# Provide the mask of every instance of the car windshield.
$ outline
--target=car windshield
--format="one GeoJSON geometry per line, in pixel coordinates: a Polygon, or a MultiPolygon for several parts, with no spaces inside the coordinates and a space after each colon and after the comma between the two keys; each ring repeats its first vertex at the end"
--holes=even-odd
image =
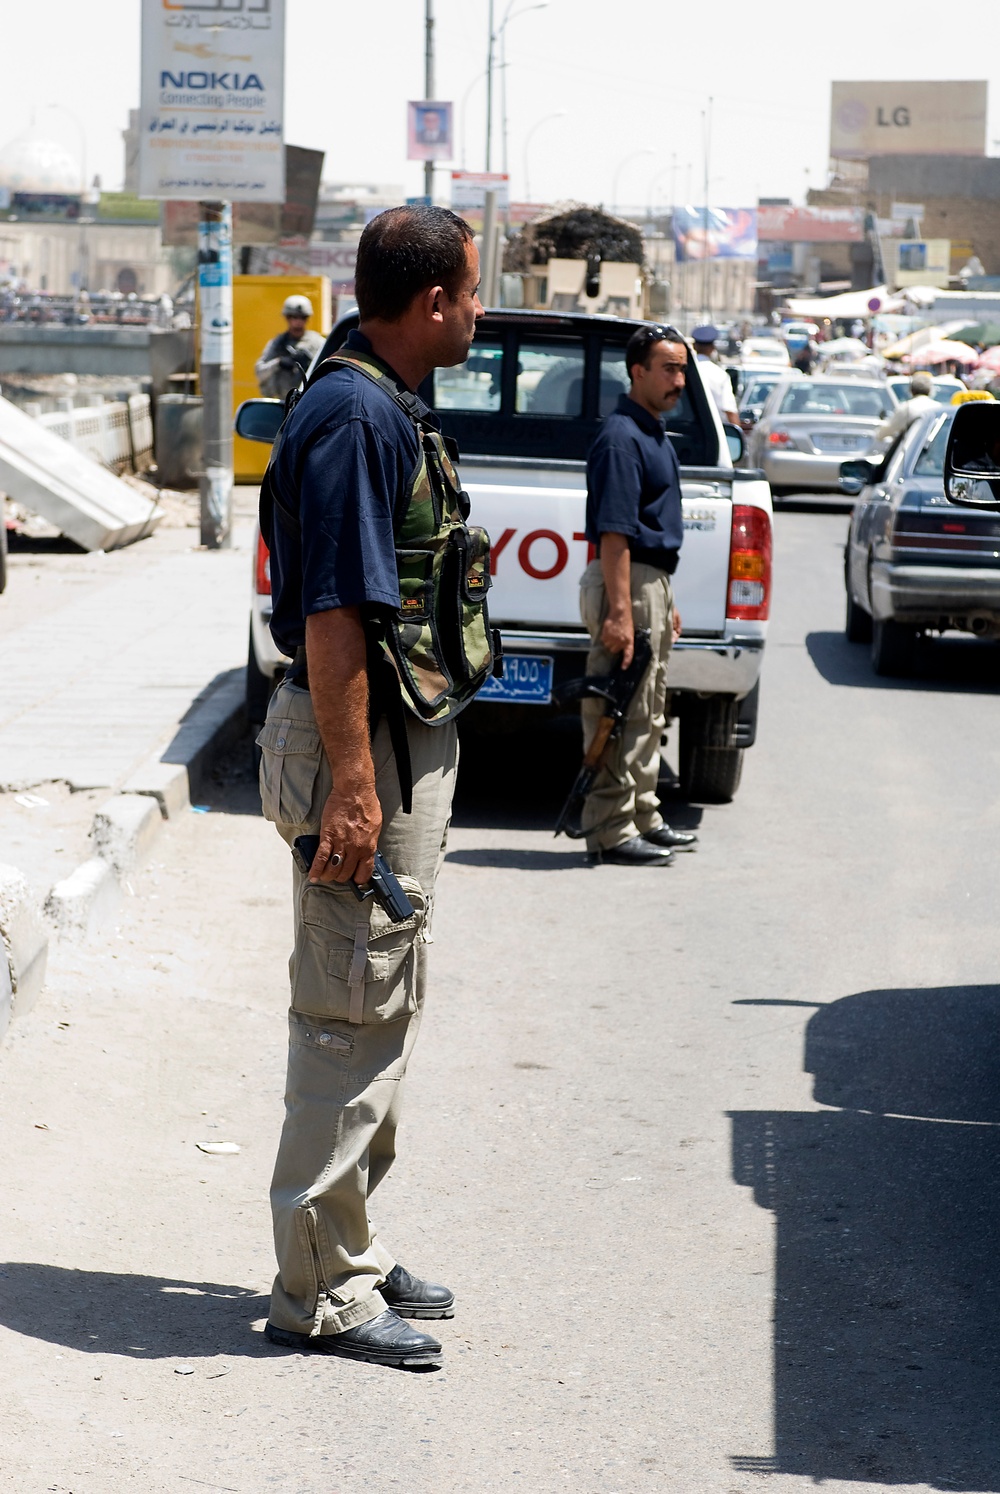
{"type": "Polygon", "coordinates": [[[743,407],[749,406],[762,405],[779,381],[777,378],[751,378],[747,383],[741,401],[743,407]]]}
{"type": "Polygon", "coordinates": [[[816,414],[879,418],[888,412],[890,397],[877,388],[854,384],[821,384],[805,380],[787,389],[780,406],[780,414],[816,414]]]}
{"type": "Polygon", "coordinates": [[[936,402],[942,405],[950,405],[953,397],[957,393],[961,391],[964,386],[957,384],[940,385],[935,384],[932,389],[932,396],[936,402]]]}
{"type": "Polygon", "coordinates": [[[937,430],[926,443],[914,467],[914,475],[926,477],[943,477],[945,456],[951,421],[946,419],[941,421],[937,430]]]}

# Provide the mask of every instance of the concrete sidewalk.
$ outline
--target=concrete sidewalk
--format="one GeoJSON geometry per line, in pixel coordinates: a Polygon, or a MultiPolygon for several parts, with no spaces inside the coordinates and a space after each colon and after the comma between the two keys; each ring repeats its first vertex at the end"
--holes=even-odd
{"type": "Polygon", "coordinates": [[[230,551],[206,552],[193,547],[194,531],[166,531],[112,556],[58,555],[61,583],[41,613],[18,594],[34,586],[24,555],[12,555],[10,581],[0,606],[5,613],[0,721],[0,790],[21,790],[45,782],[64,781],[73,789],[119,787],[148,755],[170,742],[193,703],[205,697],[229,672],[246,664],[250,528],[244,519],[230,551]],[[36,613],[18,627],[16,618],[36,613]]]}
{"type": "Polygon", "coordinates": [[[29,1011],[41,991],[50,928],[71,939],[86,938],[119,916],[120,899],[134,891],[136,872],[148,860],[164,818],[181,814],[199,789],[214,752],[237,732],[242,720],[253,512],[256,488],[237,493],[234,544],[230,550],[206,553],[197,544],[197,498],[178,500],[172,522],[145,541],[112,553],[80,554],[58,540],[13,548],[7,590],[0,600],[0,955],[0,1037],[11,1018],[29,1011]]]}

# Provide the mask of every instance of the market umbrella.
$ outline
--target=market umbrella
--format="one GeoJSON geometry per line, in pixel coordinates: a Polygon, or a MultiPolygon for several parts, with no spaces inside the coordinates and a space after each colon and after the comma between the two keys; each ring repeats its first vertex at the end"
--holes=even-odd
{"type": "Polygon", "coordinates": [[[900,360],[908,357],[924,346],[949,337],[961,323],[952,322],[934,326],[917,328],[892,345],[882,350],[882,357],[892,360],[900,360]]]}
{"type": "Polygon", "coordinates": [[[906,361],[913,367],[933,366],[951,361],[966,365],[977,363],[979,357],[978,353],[966,344],[952,339],[943,339],[923,346],[911,353],[906,361]]]}
{"type": "Polygon", "coordinates": [[[959,330],[954,331],[951,335],[956,340],[971,344],[976,343],[989,347],[1000,344],[1000,322],[981,322],[983,323],[965,325],[959,330]]]}
{"type": "Polygon", "coordinates": [[[988,349],[980,356],[976,365],[977,369],[985,369],[989,370],[1000,371],[1000,347],[995,346],[988,349]]]}

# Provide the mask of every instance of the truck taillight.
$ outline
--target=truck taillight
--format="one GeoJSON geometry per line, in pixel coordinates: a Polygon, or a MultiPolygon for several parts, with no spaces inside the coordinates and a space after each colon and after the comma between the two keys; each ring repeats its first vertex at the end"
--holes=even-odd
{"type": "Polygon", "coordinates": [[[271,595],[270,560],[270,553],[262,535],[258,533],[258,538],[255,571],[255,588],[258,595],[271,595]]]}
{"type": "Polygon", "coordinates": [[[727,604],[727,618],[765,621],[769,616],[772,564],[772,532],[770,516],[765,510],[752,506],[735,504],[733,510],[727,604]]]}

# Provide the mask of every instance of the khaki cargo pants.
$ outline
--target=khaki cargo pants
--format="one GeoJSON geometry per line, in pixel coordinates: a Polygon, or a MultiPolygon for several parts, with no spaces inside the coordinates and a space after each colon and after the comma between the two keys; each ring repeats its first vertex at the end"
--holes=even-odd
{"type": "MultiPolygon", "coordinates": [[[[652,661],[630,707],[621,737],[612,744],[606,766],[600,770],[584,808],[582,820],[589,851],[610,849],[663,824],[657,797],[661,741],[665,726],[667,668],[672,641],[673,598],[669,575],[656,567],[632,563],[631,570],[632,615],[635,627],[651,630],[652,661]]],[[[609,607],[599,559],[591,562],[581,578],[580,606],[582,619],[593,640],[585,668],[588,675],[608,674],[616,661],[599,640],[609,607]]],[[[590,744],[602,713],[602,702],[593,698],[581,701],[585,750],[590,744]]]]}
{"type": "MultiPolygon", "coordinates": [[[[373,740],[376,786],[384,817],[379,846],[415,907],[412,919],[394,925],[372,898],[359,903],[348,886],[310,885],[289,858],[293,881],[294,947],[290,962],[291,1006],[285,1118],[272,1181],[271,1199],[278,1272],[272,1291],[270,1321],[283,1329],[310,1334],[339,1332],[375,1318],[385,1307],[378,1289],[396,1261],[377,1238],[368,1216],[368,1199],[393,1163],[403,1077],[419,1024],[425,990],[425,960],[436,875],[443,858],[457,766],[457,738],[454,724],[430,728],[413,718],[406,721],[413,774],[413,813],[404,816],[386,722],[381,723],[373,740]]],[[[274,695],[260,736],[262,809],[288,844],[301,834],[317,834],[331,776],[306,690],[282,683],[274,695]]]]}

